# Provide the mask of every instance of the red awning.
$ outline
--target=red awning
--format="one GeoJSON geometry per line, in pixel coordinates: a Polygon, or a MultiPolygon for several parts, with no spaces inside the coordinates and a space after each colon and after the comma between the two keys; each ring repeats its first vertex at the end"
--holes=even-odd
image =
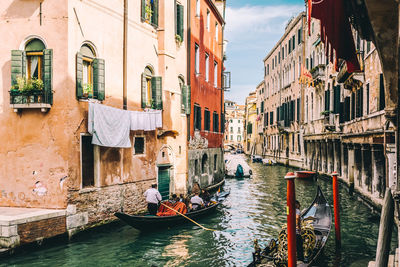
{"type": "MultiPolygon", "coordinates": [[[[358,61],[349,19],[345,13],[344,0],[308,0],[308,23],[310,28],[311,17],[319,19],[321,23],[321,39],[325,46],[327,56],[330,48],[330,59],[333,63],[333,49],[335,52],[337,62],[339,58],[345,60],[347,64],[347,69],[349,73],[360,71],[360,66],[358,61]]],[[[337,70],[337,63],[336,68],[337,70]]]]}

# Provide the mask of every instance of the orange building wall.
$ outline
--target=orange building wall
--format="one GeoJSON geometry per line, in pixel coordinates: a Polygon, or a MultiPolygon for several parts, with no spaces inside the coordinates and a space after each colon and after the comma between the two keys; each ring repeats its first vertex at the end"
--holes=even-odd
{"type": "Polygon", "coordinates": [[[191,36],[190,49],[191,89],[191,108],[192,112],[190,116],[190,134],[193,138],[194,132],[194,104],[198,104],[201,108],[202,116],[201,136],[208,139],[208,144],[210,148],[222,146],[223,136],[221,132],[221,118],[223,103],[223,90],[218,88],[221,88],[222,58],[223,38],[222,31],[222,27],[224,23],[218,16],[210,0],[200,0],[200,16],[196,16],[196,0],[191,0],[191,36]],[[219,133],[213,133],[213,113],[215,110],[218,114],[219,118],[219,133]],[[199,45],[199,67],[200,74],[195,74],[195,44],[199,45]],[[204,130],[205,126],[204,113],[206,107],[210,112],[210,132],[204,130]],[[205,81],[205,72],[206,68],[205,59],[205,53],[209,54],[209,81],[205,81]],[[214,87],[214,61],[218,63],[217,88],[214,87]],[[207,17],[207,10],[210,10],[210,29],[206,29],[207,17]],[[215,37],[215,23],[218,22],[218,43],[215,37]]]}

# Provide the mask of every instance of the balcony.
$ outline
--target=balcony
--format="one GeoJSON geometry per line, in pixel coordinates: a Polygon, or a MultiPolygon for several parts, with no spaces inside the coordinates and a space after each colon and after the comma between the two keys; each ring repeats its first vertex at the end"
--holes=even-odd
{"type": "Polygon", "coordinates": [[[290,127],[290,123],[288,126],[288,123],[285,123],[285,120],[281,120],[277,122],[278,130],[281,132],[289,132],[290,127]]]}
{"type": "Polygon", "coordinates": [[[323,121],[324,127],[326,131],[335,131],[336,129],[336,115],[332,113],[329,113],[324,115],[324,119],[323,121]]]}
{"type": "Polygon", "coordinates": [[[313,77],[314,82],[317,81],[324,81],[325,79],[325,64],[320,64],[318,65],[312,69],[311,69],[310,73],[312,74],[312,79],[313,77]]]}
{"type": "Polygon", "coordinates": [[[22,92],[18,90],[10,90],[10,107],[16,112],[22,109],[39,109],[43,112],[47,112],[51,107],[53,99],[52,100],[53,95],[51,91],[39,90],[33,90],[29,92],[22,92]]]}

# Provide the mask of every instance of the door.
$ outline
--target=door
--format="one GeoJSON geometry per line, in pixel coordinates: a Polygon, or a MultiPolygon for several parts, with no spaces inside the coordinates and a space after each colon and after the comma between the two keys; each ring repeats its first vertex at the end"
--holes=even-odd
{"type": "Polygon", "coordinates": [[[161,195],[163,200],[170,198],[169,197],[170,189],[170,167],[159,167],[158,172],[158,189],[161,195]]]}

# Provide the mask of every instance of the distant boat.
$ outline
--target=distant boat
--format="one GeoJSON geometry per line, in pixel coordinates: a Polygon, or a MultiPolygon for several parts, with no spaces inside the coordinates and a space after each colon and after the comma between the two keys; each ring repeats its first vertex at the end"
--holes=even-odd
{"type": "Polygon", "coordinates": [[[225,172],[226,176],[231,177],[243,178],[244,177],[249,177],[252,175],[252,171],[248,164],[247,163],[244,158],[238,155],[238,156],[228,159],[225,165],[225,172]]]}
{"type": "Polygon", "coordinates": [[[252,155],[251,158],[253,163],[258,162],[258,163],[262,163],[263,158],[260,156],[256,155],[252,155]]]}
{"type": "Polygon", "coordinates": [[[301,178],[303,179],[310,178],[314,178],[314,177],[316,174],[316,172],[312,171],[296,171],[295,173],[297,178],[301,178]]]}
{"type": "Polygon", "coordinates": [[[265,165],[270,166],[276,165],[278,163],[274,160],[272,159],[268,159],[264,158],[266,159],[262,159],[262,163],[265,165]]]}

